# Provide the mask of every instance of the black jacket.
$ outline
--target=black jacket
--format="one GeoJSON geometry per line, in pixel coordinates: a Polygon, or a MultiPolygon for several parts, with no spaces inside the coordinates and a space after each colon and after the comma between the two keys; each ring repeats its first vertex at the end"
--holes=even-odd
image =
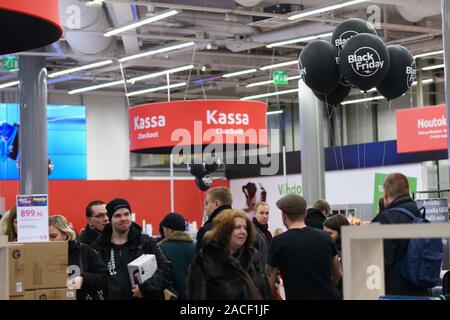
{"type": "MultiPolygon", "coordinates": [[[[400,273],[401,262],[407,253],[409,239],[400,239],[398,240],[384,240],[384,253],[385,275],[385,291],[387,295],[418,296],[427,296],[427,290],[425,289],[419,288],[406,280],[400,273]]],[[[387,209],[394,209],[398,207],[406,209],[417,216],[420,216],[420,213],[415,202],[408,196],[403,196],[396,199],[386,207],[386,210],[376,216],[372,222],[378,222],[382,224],[389,224],[412,223],[411,219],[402,213],[396,212],[388,212],[387,209]]]]}
{"type": "Polygon", "coordinates": [[[100,254],[103,260],[107,265],[111,276],[111,280],[106,295],[107,299],[116,300],[128,300],[132,299],[132,287],[130,278],[129,278],[127,265],[134,260],[144,254],[154,254],[156,258],[158,268],[154,275],[143,283],[138,286],[145,299],[164,299],[163,290],[170,287],[172,279],[173,271],[170,263],[166,258],[157,244],[156,240],[142,233],[142,228],[138,225],[132,222],[128,236],[128,240],[123,246],[116,246],[111,243],[112,230],[111,225],[107,225],[103,231],[103,235],[94,242],[93,246],[100,254]],[[111,263],[111,252],[114,251],[114,258],[115,264],[111,263]]]}
{"type": "Polygon", "coordinates": [[[87,245],[79,243],[76,241],[69,241],[68,246],[68,260],[69,270],[76,271],[70,266],[78,266],[83,278],[83,283],[81,289],[77,291],[77,300],[95,299],[98,297],[97,291],[101,291],[105,292],[108,286],[109,278],[109,272],[104,262],[99,255],[94,249],[87,245]]]}
{"type": "Polygon", "coordinates": [[[88,223],[85,228],[77,239],[78,242],[81,243],[88,245],[92,245],[95,241],[96,239],[102,235],[102,233],[90,225],[88,223]]]}
{"type": "Polygon", "coordinates": [[[197,235],[196,250],[198,253],[203,246],[203,238],[206,232],[210,230],[212,228],[213,224],[213,220],[216,216],[220,214],[220,212],[232,208],[230,205],[224,205],[214,210],[211,215],[202,227],[198,230],[197,235]]]}
{"type": "Polygon", "coordinates": [[[310,227],[314,228],[323,230],[323,224],[326,219],[326,216],[319,210],[314,208],[311,208],[307,209],[307,214],[305,220],[305,224],[309,227],[310,227]]]}

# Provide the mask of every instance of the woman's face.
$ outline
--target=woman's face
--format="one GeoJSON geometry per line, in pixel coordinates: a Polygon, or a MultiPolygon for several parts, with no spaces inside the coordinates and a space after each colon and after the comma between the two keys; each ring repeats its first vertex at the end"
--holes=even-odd
{"type": "Polygon", "coordinates": [[[231,234],[230,238],[229,247],[231,252],[233,253],[237,251],[243,246],[247,239],[248,234],[247,233],[247,224],[246,219],[240,218],[235,218],[234,221],[234,228],[231,234]]]}
{"type": "Polygon", "coordinates": [[[324,227],[324,231],[328,233],[331,237],[334,242],[338,239],[338,231],[328,228],[325,225],[324,227]]]}
{"type": "Polygon", "coordinates": [[[65,235],[60,231],[52,226],[49,226],[49,235],[50,241],[65,241],[67,240],[67,236],[65,235]]]}

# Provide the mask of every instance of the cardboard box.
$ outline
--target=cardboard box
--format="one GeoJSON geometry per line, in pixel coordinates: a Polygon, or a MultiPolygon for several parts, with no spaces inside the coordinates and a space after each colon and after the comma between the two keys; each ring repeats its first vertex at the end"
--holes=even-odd
{"type": "Polygon", "coordinates": [[[128,269],[131,282],[132,285],[141,284],[153,276],[157,269],[157,263],[155,255],[151,254],[145,254],[128,264],[128,269]]]}
{"type": "Polygon", "coordinates": [[[33,290],[29,291],[24,291],[24,294],[20,296],[10,296],[10,300],[34,300],[35,295],[35,291],[33,290]]]}
{"type": "Polygon", "coordinates": [[[25,246],[22,244],[12,243],[8,243],[8,254],[9,276],[9,296],[21,296],[25,294],[25,246]]]}
{"type": "Polygon", "coordinates": [[[76,300],[76,290],[68,289],[45,289],[43,290],[35,290],[34,293],[34,300],[76,300]]]}
{"type": "Polygon", "coordinates": [[[67,288],[67,276],[68,254],[68,245],[66,241],[49,241],[51,242],[29,243],[24,243],[26,255],[25,262],[25,290],[42,289],[63,288],[67,288]]]}

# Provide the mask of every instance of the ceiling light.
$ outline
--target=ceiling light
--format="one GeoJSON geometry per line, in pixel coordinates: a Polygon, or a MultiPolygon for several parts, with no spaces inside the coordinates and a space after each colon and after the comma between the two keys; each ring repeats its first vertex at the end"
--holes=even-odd
{"type": "Polygon", "coordinates": [[[372,89],[365,91],[362,90],[359,92],[364,93],[368,93],[375,92],[378,90],[376,88],[372,88],[372,89]]]}
{"type": "Polygon", "coordinates": [[[438,50],[440,51],[436,51],[420,54],[414,56],[415,59],[425,57],[434,55],[443,54],[444,51],[442,50],[438,50]]]}
{"type": "Polygon", "coordinates": [[[261,70],[265,70],[277,68],[285,66],[288,66],[298,64],[298,60],[295,60],[291,61],[275,64],[264,66],[259,69],[261,70]]]}
{"type": "Polygon", "coordinates": [[[423,71],[427,71],[432,70],[444,68],[444,64],[438,64],[440,65],[429,66],[422,68],[423,71]]]}
{"type": "Polygon", "coordinates": [[[118,80],[120,81],[115,81],[102,84],[77,89],[67,92],[71,95],[84,92],[91,91],[103,88],[115,86],[124,84],[124,81],[122,80],[118,80]]]}
{"type": "Polygon", "coordinates": [[[183,43],[171,46],[153,50],[133,55],[124,57],[119,59],[119,62],[123,62],[148,56],[166,52],[173,51],[191,46],[195,46],[195,42],[185,42],[187,43],[183,43]]]}
{"type": "Polygon", "coordinates": [[[365,2],[368,0],[355,0],[351,1],[347,1],[340,3],[319,8],[315,9],[313,8],[309,10],[305,10],[300,13],[292,15],[293,16],[288,17],[289,20],[294,20],[314,15],[321,13],[339,9],[345,7],[365,2]]]}
{"type": "Polygon", "coordinates": [[[19,81],[14,81],[12,82],[11,82],[0,84],[0,89],[2,89],[15,86],[19,84],[21,82],[19,81]]]}
{"type": "Polygon", "coordinates": [[[93,0],[91,1],[86,1],[85,4],[87,6],[95,6],[99,7],[102,6],[102,5],[105,0],[93,0]]]}
{"type": "Polygon", "coordinates": [[[257,70],[255,69],[247,69],[249,70],[244,70],[236,72],[230,73],[229,73],[222,75],[222,77],[227,78],[235,76],[237,76],[252,73],[257,72],[257,70]]]}
{"type": "Polygon", "coordinates": [[[172,74],[178,72],[189,70],[195,67],[193,66],[195,65],[187,65],[189,66],[184,66],[171,69],[146,75],[141,76],[137,77],[127,80],[128,83],[134,84],[135,82],[147,79],[158,77],[163,75],[172,74]]]}
{"type": "Polygon", "coordinates": [[[279,110],[275,111],[272,111],[266,112],[266,116],[267,115],[282,114],[283,112],[283,110],[279,110]]]}
{"type": "MultiPolygon", "coordinates": [[[[253,83],[246,85],[247,89],[248,88],[259,86],[271,84],[274,84],[274,81],[272,80],[266,80],[268,81],[264,81],[253,83]]],[[[302,77],[299,75],[295,76],[289,77],[287,79],[288,81],[298,79],[299,79],[302,77]]]]}
{"type": "Polygon", "coordinates": [[[287,40],[279,42],[273,43],[266,45],[267,48],[269,48],[287,45],[302,42],[307,42],[313,40],[322,38],[331,37],[332,36],[332,32],[328,32],[330,33],[325,33],[316,35],[299,38],[295,39],[287,40]]]}
{"type": "Polygon", "coordinates": [[[278,95],[282,95],[291,93],[298,92],[298,89],[291,89],[289,90],[281,91],[265,94],[263,94],[251,96],[241,98],[240,100],[250,100],[262,98],[274,96],[278,95]]]}
{"type": "Polygon", "coordinates": [[[181,82],[183,83],[170,84],[172,85],[159,87],[149,89],[131,92],[126,95],[129,97],[143,94],[150,93],[158,91],[162,91],[164,90],[176,88],[186,86],[186,82],[181,82]]]}
{"type": "Polygon", "coordinates": [[[48,76],[49,78],[53,78],[59,76],[68,74],[73,73],[84,70],[95,68],[111,64],[114,62],[111,60],[105,60],[107,61],[103,61],[86,65],[78,67],[68,69],[52,73],[51,72],[48,76]]]}
{"type": "Polygon", "coordinates": [[[175,10],[172,10],[156,15],[152,17],[144,19],[140,21],[132,23],[128,25],[114,29],[109,31],[104,34],[105,37],[109,37],[130,30],[135,29],[144,25],[158,21],[174,15],[178,14],[179,12],[175,10]]]}
{"type": "Polygon", "coordinates": [[[377,96],[373,97],[360,99],[352,100],[341,102],[341,105],[355,104],[357,103],[371,101],[385,99],[383,96],[377,96]]]}

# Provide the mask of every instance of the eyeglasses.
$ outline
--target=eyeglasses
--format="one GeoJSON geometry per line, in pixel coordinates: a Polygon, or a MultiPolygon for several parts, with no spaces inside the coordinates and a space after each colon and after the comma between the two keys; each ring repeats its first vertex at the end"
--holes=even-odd
{"type": "Polygon", "coordinates": [[[108,216],[107,215],[106,213],[102,214],[99,214],[91,217],[99,219],[103,219],[108,216]]]}

